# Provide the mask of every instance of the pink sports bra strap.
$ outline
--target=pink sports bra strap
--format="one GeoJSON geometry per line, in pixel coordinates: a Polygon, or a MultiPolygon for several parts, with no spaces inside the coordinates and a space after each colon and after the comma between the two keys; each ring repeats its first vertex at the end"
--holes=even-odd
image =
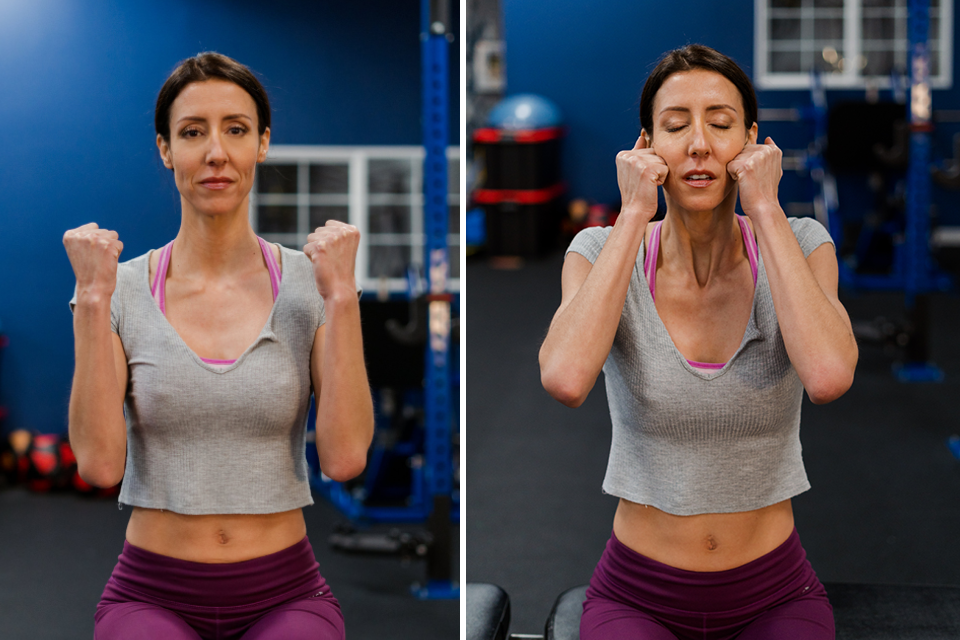
{"type": "Polygon", "coordinates": [[[156,300],[162,313],[165,315],[165,281],[173,245],[173,240],[161,249],[156,274],[151,289],[151,293],[156,300]]]}
{"type": "Polygon", "coordinates": [[[270,277],[273,295],[273,299],[276,300],[282,276],[280,268],[273,253],[272,249],[268,243],[258,236],[258,240],[267,266],[270,277]]]}
{"type": "Polygon", "coordinates": [[[649,284],[651,295],[655,301],[655,290],[656,270],[662,221],[656,222],[651,233],[649,248],[645,257],[644,264],[644,272],[649,284]]]}
{"type": "Polygon", "coordinates": [[[737,215],[737,218],[740,225],[750,264],[753,278],[754,286],[756,286],[758,274],[758,260],[759,252],[757,242],[746,220],[746,217],[737,215]]]}

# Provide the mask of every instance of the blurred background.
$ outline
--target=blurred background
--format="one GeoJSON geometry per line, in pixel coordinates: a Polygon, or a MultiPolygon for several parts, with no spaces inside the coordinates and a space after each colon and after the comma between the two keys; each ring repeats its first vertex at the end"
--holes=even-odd
{"type": "Polygon", "coordinates": [[[219,51],[249,66],[263,82],[274,108],[270,156],[258,174],[250,214],[255,231],[266,239],[300,249],[309,230],[334,217],[359,226],[364,238],[357,266],[369,370],[377,409],[377,435],[365,476],[345,485],[328,481],[316,466],[316,451],[307,445],[316,505],[304,510],[321,569],[341,602],[352,637],[453,638],[458,630],[459,422],[460,144],[459,3],[409,0],[354,3],[290,1],[146,0],[142,2],[58,0],[0,0],[0,274],[0,576],[0,618],[5,638],[89,638],[95,605],[121,550],[129,509],[116,510],[116,490],[93,491],[76,478],[65,436],[73,359],[72,319],[67,306],[75,281],[61,241],[64,231],[92,221],[119,232],[126,260],[168,243],[180,225],[180,197],[156,150],[153,114],[157,91],[179,61],[203,51],[219,51]],[[448,321],[428,332],[428,313],[448,321]]]}
{"type": "Polygon", "coordinates": [[[640,3],[617,0],[591,5],[571,1],[471,0],[467,6],[467,272],[472,304],[466,416],[471,428],[466,459],[472,469],[467,580],[500,584],[511,598],[514,633],[540,633],[558,593],[588,581],[610,533],[617,500],[600,492],[610,441],[610,421],[603,385],[598,381],[586,403],[574,411],[552,400],[540,386],[537,352],[559,302],[563,250],[580,228],[613,224],[620,207],[614,159],[618,151],[633,147],[639,132],[639,98],[645,79],[664,52],[693,42],[709,45],[734,58],[753,80],[759,97],[759,139],[770,136],[785,153],[779,199],[788,216],[814,216],[831,232],[839,254],[842,300],[853,319],[861,356],[853,388],[835,403],[815,407],[804,400],[801,440],[812,490],[794,499],[797,526],[812,564],[824,582],[960,585],[960,441],[954,401],[960,389],[960,340],[957,289],[960,218],[960,93],[954,81],[956,19],[953,0],[759,0],[742,3],[640,3]]]}

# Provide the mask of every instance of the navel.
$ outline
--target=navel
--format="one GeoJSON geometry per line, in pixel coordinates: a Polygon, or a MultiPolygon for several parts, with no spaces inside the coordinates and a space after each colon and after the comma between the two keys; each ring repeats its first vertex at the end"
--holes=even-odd
{"type": "Polygon", "coordinates": [[[218,532],[217,537],[220,544],[227,544],[229,540],[229,539],[226,533],[222,530],[218,532]]]}
{"type": "Polygon", "coordinates": [[[706,547],[710,551],[715,551],[720,546],[713,536],[708,535],[705,540],[706,547]]]}

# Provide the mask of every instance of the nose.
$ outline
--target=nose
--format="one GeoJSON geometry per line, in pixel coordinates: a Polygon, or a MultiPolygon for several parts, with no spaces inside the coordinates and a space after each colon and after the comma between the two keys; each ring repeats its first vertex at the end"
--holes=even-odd
{"type": "Polygon", "coordinates": [[[710,154],[710,146],[705,123],[696,121],[692,123],[690,128],[691,136],[689,143],[689,154],[692,156],[704,157],[710,154]]]}
{"type": "Polygon", "coordinates": [[[215,165],[223,165],[227,160],[227,155],[223,143],[220,132],[214,130],[208,138],[209,144],[206,155],[206,160],[208,164],[215,165]]]}

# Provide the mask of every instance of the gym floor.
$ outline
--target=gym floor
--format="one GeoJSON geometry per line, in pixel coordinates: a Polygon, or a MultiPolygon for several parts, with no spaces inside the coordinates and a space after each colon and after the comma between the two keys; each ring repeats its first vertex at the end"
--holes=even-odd
{"type": "MultiPolygon", "coordinates": [[[[118,511],[116,499],[96,499],[73,494],[35,494],[19,487],[0,491],[0,636],[6,640],[71,640],[93,638],[93,616],[97,602],[122,548],[130,507],[118,511]]],[[[451,639],[459,636],[459,602],[452,600],[419,601],[409,593],[410,584],[426,581],[426,568],[422,562],[403,563],[394,557],[348,556],[332,551],[326,541],[336,522],[344,520],[319,494],[314,494],[315,504],[304,509],[309,537],[323,574],[341,604],[349,637],[356,639],[451,639]]],[[[459,543],[454,543],[454,575],[459,575],[459,543]]],[[[459,541],[459,527],[454,527],[453,538],[459,541]]]]}
{"type": "MultiPolygon", "coordinates": [[[[528,260],[519,270],[497,270],[482,256],[468,259],[470,333],[467,366],[467,467],[469,471],[467,538],[467,581],[497,583],[511,596],[511,633],[541,633],[555,599],[565,589],[587,583],[610,535],[617,499],[600,493],[610,442],[610,423],[603,381],[599,379],[585,404],[569,410],[548,396],[539,383],[538,348],[559,302],[562,252],[537,260],[528,260]]],[[[931,353],[946,375],[944,383],[901,384],[890,374],[894,356],[879,345],[861,344],[859,363],[853,388],[832,404],[816,406],[804,399],[801,433],[805,465],[813,489],[793,499],[797,528],[813,567],[822,581],[857,583],[960,585],[960,463],[947,448],[947,438],[960,432],[960,333],[956,329],[960,311],[960,296],[942,294],[931,299],[931,353]]],[[[840,296],[854,321],[869,321],[879,316],[895,319],[904,315],[902,296],[892,293],[840,296]]]]}

